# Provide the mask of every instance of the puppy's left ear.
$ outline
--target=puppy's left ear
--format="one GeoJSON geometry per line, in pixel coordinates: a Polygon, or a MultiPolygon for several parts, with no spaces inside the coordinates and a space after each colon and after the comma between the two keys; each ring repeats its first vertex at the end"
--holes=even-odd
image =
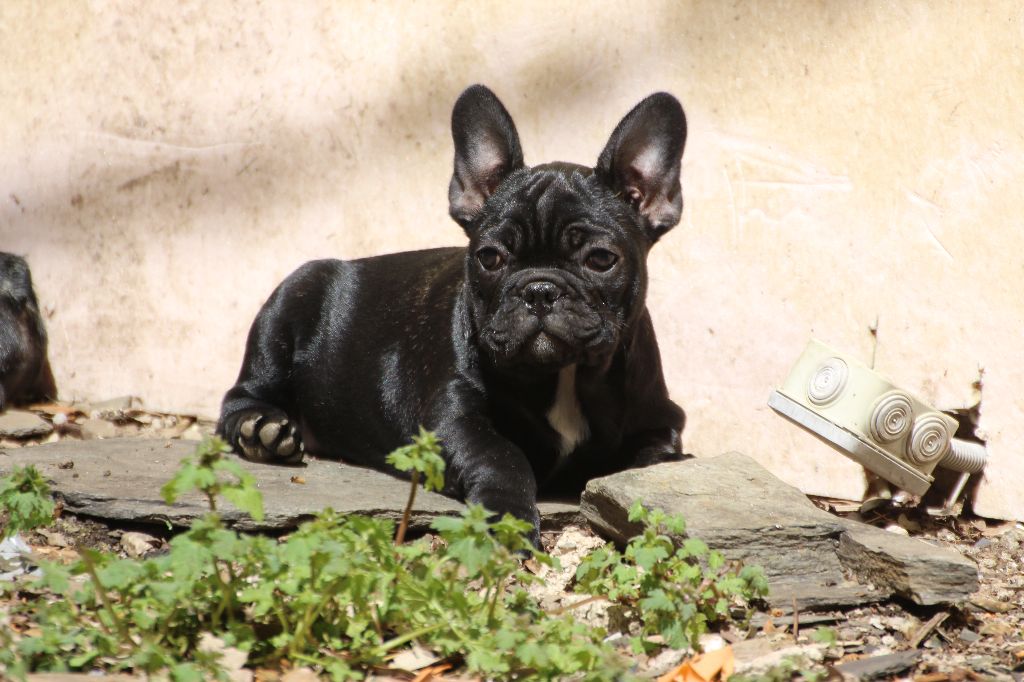
{"type": "Polygon", "coordinates": [[[465,90],[454,105],[452,116],[452,132],[455,151],[453,176],[449,188],[449,212],[452,218],[466,229],[479,214],[485,202],[505,177],[525,164],[516,128],[508,112],[492,91],[482,85],[474,85],[465,90]]]}
{"type": "Polygon", "coordinates": [[[600,156],[595,170],[598,176],[637,210],[645,222],[653,242],[679,222],[683,205],[680,181],[680,166],[687,133],[685,114],[678,100],[670,94],[662,92],[647,97],[625,116],[615,129],[600,156]]]}

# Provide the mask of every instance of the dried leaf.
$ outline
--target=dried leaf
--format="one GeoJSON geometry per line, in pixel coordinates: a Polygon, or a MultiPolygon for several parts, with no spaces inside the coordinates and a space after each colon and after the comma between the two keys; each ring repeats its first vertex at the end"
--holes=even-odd
{"type": "Polygon", "coordinates": [[[735,663],[732,647],[727,646],[720,649],[695,656],[685,661],[675,669],[658,678],[658,682],[711,682],[715,680],[726,680],[732,675],[735,663]]]}
{"type": "Polygon", "coordinates": [[[451,663],[443,663],[425,668],[420,671],[413,680],[413,682],[428,682],[438,677],[452,668],[451,663]]]}

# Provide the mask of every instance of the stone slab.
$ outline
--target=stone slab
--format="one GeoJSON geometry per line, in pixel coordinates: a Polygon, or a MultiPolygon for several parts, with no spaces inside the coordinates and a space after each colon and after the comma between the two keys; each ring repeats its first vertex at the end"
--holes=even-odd
{"type": "Polygon", "coordinates": [[[624,472],[590,481],[583,495],[580,510],[597,531],[620,544],[640,530],[638,525],[628,522],[627,511],[636,499],[686,518],[688,534],[702,539],[729,558],[763,567],[771,588],[770,600],[775,606],[808,609],[853,605],[882,600],[896,593],[946,602],[964,599],[977,588],[977,568],[954,552],[922,544],[919,540],[892,535],[883,542],[874,535],[885,531],[839,518],[817,508],[799,490],[782,482],[752,459],[737,452],[716,457],[695,459],[624,472]],[[862,563],[848,551],[845,560],[838,552],[842,536],[848,532],[854,538],[875,538],[875,546],[884,558],[862,563]],[[903,571],[904,583],[894,580],[888,562],[915,568],[903,571]],[[931,588],[931,584],[942,584],[942,589],[931,588]],[[959,577],[949,582],[950,574],[959,577]]]}
{"type": "Polygon", "coordinates": [[[923,605],[941,604],[962,599],[965,589],[968,594],[979,589],[976,564],[963,556],[919,539],[899,536],[865,524],[844,520],[845,532],[839,537],[838,556],[843,565],[851,571],[878,586],[923,605]]]}
{"type": "MultiPolygon", "coordinates": [[[[195,442],[152,439],[107,439],[88,441],[67,440],[54,444],[0,451],[0,475],[17,465],[34,464],[50,481],[55,493],[62,497],[66,511],[111,520],[186,526],[208,510],[204,498],[197,494],[187,496],[168,506],[160,495],[160,488],[173,476],[181,459],[193,453],[195,442]]],[[[243,530],[272,530],[292,528],[328,506],[342,513],[360,513],[398,521],[407,500],[409,484],[384,473],[331,460],[311,459],[302,467],[285,467],[237,460],[254,475],[264,498],[265,518],[259,523],[228,505],[221,512],[228,524],[243,530]],[[303,484],[291,480],[300,476],[303,484]]],[[[419,489],[410,523],[413,529],[425,529],[436,515],[457,515],[464,507],[459,501],[419,489]]],[[[578,505],[562,502],[542,502],[542,527],[552,527],[580,521],[578,505]]]]}
{"type": "Polygon", "coordinates": [[[835,666],[835,670],[841,674],[843,679],[858,680],[870,680],[884,678],[890,678],[911,668],[916,664],[922,653],[916,650],[910,650],[901,652],[876,656],[848,661],[835,666]]]}
{"type": "Polygon", "coordinates": [[[7,437],[17,439],[24,439],[47,435],[53,431],[53,426],[48,422],[34,413],[20,410],[8,410],[0,414],[0,437],[7,437]]]}

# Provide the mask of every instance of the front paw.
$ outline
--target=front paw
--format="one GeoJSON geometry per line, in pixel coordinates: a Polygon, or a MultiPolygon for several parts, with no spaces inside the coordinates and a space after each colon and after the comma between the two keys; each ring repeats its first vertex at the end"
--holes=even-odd
{"type": "Polygon", "coordinates": [[[654,449],[638,453],[635,457],[633,467],[640,468],[662,463],[667,462],[677,462],[692,458],[692,455],[685,455],[675,451],[662,449],[654,449]]]}
{"type": "Polygon", "coordinates": [[[531,529],[525,536],[536,549],[541,549],[540,538],[540,515],[535,501],[531,500],[525,502],[516,496],[503,491],[495,491],[480,491],[467,496],[466,502],[479,504],[493,514],[491,521],[495,521],[508,513],[519,519],[531,523],[531,529]]]}
{"type": "Polygon", "coordinates": [[[239,415],[236,421],[237,430],[232,439],[237,451],[245,458],[252,461],[267,463],[298,464],[302,462],[304,453],[301,437],[294,424],[282,410],[249,410],[239,415]]]}

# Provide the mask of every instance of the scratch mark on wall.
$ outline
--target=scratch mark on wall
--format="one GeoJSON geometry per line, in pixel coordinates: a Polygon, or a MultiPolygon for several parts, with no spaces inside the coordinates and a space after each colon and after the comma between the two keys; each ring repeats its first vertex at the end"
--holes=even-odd
{"type": "Polygon", "coordinates": [[[144,185],[154,180],[163,178],[176,179],[180,172],[181,166],[180,162],[176,161],[160,168],[133,178],[120,185],[117,189],[122,192],[132,190],[144,185]]]}
{"type": "MultiPolygon", "coordinates": [[[[943,207],[931,200],[912,190],[905,190],[905,195],[909,203],[934,215],[938,214],[941,217],[944,213],[943,207]]],[[[951,261],[955,260],[949,249],[945,246],[932,227],[931,218],[926,215],[921,215],[920,220],[930,239],[951,261]]]]}
{"type": "Polygon", "coordinates": [[[921,207],[941,212],[942,208],[935,202],[924,197],[915,191],[907,190],[906,195],[910,202],[921,207]]]}
{"type": "Polygon", "coordinates": [[[795,190],[808,190],[852,191],[853,183],[847,176],[833,173],[810,161],[776,149],[768,145],[756,141],[725,133],[710,132],[709,136],[713,137],[721,148],[750,167],[755,177],[742,179],[745,184],[795,190]]]}
{"type": "Polygon", "coordinates": [[[141,150],[152,151],[163,151],[183,153],[192,155],[213,153],[226,150],[235,150],[261,146],[263,142],[227,142],[208,145],[180,145],[104,132],[94,131],[84,131],[80,134],[84,137],[100,138],[112,142],[118,142],[141,150]]]}
{"type": "Polygon", "coordinates": [[[955,260],[950,252],[936,235],[926,220],[922,222],[924,227],[934,244],[938,246],[941,251],[952,261],[955,260]]]}

